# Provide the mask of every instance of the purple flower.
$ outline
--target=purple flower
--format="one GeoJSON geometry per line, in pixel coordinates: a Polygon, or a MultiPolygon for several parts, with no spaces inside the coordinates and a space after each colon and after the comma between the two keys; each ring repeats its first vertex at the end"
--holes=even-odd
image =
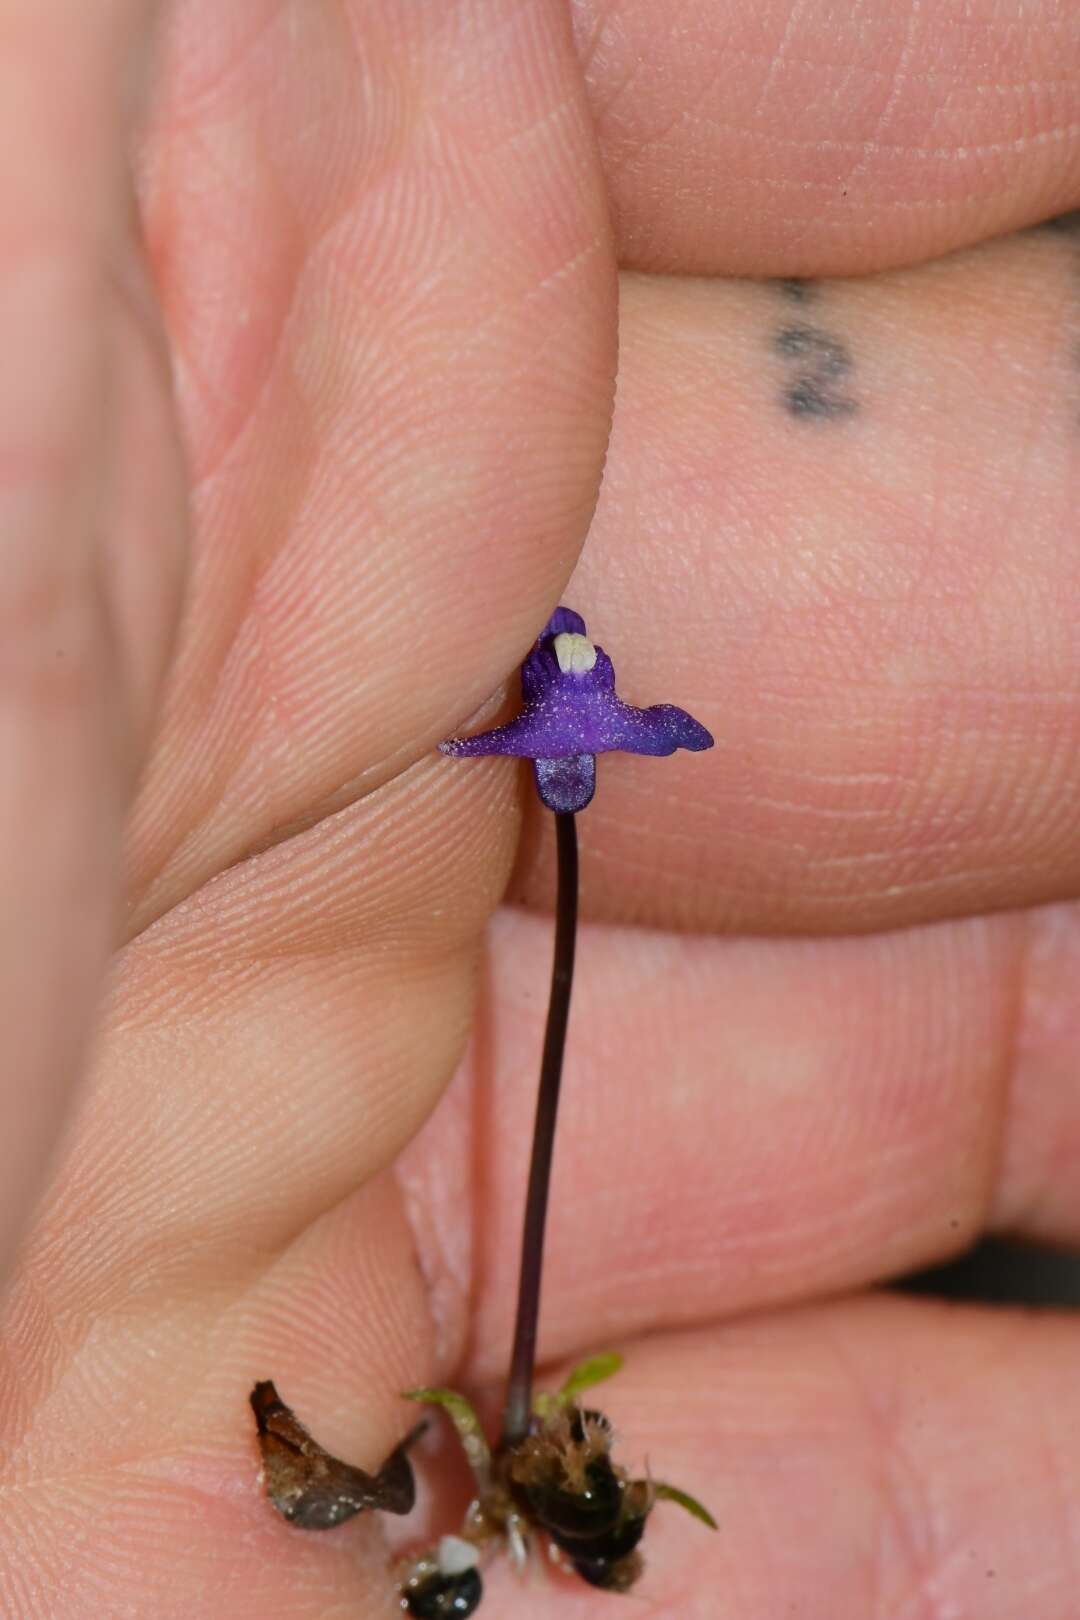
{"type": "Polygon", "coordinates": [[[585,808],[595,792],[595,754],[615,750],[658,756],[669,755],[679,748],[697,751],[713,746],[712,735],[684,710],[665,703],[642,710],[624,702],[616,695],[614,669],[606,653],[588,639],[584,621],[572,609],[558,607],[523,663],[521,670],[523,709],[517,717],[506,724],[466,739],[452,739],[440,744],[441,751],[456,758],[498,754],[532,758],[540,797],[551,810],[566,814],[585,808]]]}

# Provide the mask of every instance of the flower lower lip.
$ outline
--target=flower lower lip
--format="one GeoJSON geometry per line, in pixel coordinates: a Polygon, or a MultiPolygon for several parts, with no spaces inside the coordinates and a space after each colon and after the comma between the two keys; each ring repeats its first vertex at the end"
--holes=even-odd
{"type": "MultiPolygon", "coordinates": [[[[622,700],[616,692],[614,669],[605,651],[586,637],[584,621],[567,609],[557,610],[521,666],[522,708],[517,716],[506,724],[464,739],[451,739],[439,745],[443,752],[459,759],[497,754],[561,763],[613,750],[663,757],[681,748],[697,751],[713,746],[710,732],[684,710],[666,703],[640,709],[622,700]]],[[[546,772],[536,777],[543,801],[558,812],[571,802],[571,796],[545,798],[543,783],[546,772]]],[[[583,809],[593,795],[579,788],[572,808],[583,809]]]]}

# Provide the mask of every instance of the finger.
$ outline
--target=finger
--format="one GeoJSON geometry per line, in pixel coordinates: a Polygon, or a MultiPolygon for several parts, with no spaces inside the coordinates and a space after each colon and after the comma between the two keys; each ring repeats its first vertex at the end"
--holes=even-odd
{"type": "MultiPolygon", "coordinates": [[[[1020,238],[923,270],[791,299],[776,288],[630,279],[624,293],[619,406],[602,499],[586,553],[566,596],[613,656],[622,694],[636,702],[673,701],[691,710],[718,739],[711,753],[657,762],[610,754],[600,761],[597,797],[581,823],[586,912],[608,920],[743,931],[850,931],[1064,898],[1079,893],[1080,681],[1074,652],[1080,593],[1076,531],[1080,470],[1080,376],[1073,351],[1080,328],[1080,260],[1071,239],[1052,233],[1020,238]]],[[[552,889],[550,860],[525,865],[515,893],[547,906],[552,889]]],[[[507,762],[447,763],[446,770],[513,771],[507,762]]]]}
{"type": "Polygon", "coordinates": [[[393,1603],[393,1581],[379,1516],[365,1514],[333,1534],[307,1535],[284,1523],[266,1499],[248,1396],[255,1380],[269,1376],[315,1435],[336,1454],[373,1470],[416,1418],[399,1392],[422,1382],[433,1357],[426,1301],[412,1262],[411,1238],[393,1182],[375,1181],[282,1254],[249,1247],[244,1284],[235,1293],[228,1260],[214,1288],[175,1295],[164,1312],[108,1286],[85,1311],[60,1253],[18,1277],[5,1322],[0,1418],[5,1436],[5,1513],[0,1535],[0,1588],[20,1620],[80,1620],[105,1598],[110,1609],[174,1620],[196,1611],[207,1620],[311,1620],[387,1613],[393,1603]]]}
{"type": "Polygon", "coordinates": [[[79,1309],[116,1290],[149,1311],[205,1289],[242,1288],[255,1256],[278,1252],[392,1160],[436,1102],[464,1047],[472,1012],[478,938],[506,878],[514,841],[513,808],[463,777],[446,792],[435,761],[428,761],[346,811],[227,873],[189,905],[174,910],[129,946],[117,963],[87,1101],[55,1183],[41,1211],[25,1264],[35,1273],[57,1253],[65,1258],[57,1285],[79,1309]]]}
{"type": "MultiPolygon", "coordinates": [[[[84,1407],[87,1382],[109,1386],[101,1419],[115,1422],[118,1442],[126,1443],[131,1411],[156,1411],[163,1373],[170,1385],[160,1402],[170,1417],[167,1433],[154,1455],[165,1460],[137,1477],[119,1451],[105,1457],[101,1482],[82,1489],[80,1501],[37,1536],[35,1569],[68,1545],[88,1498],[96,1518],[111,1514],[122,1545],[136,1545],[149,1522],[159,1527],[157,1545],[194,1544],[182,1576],[203,1579],[235,1539],[271,1562],[281,1577],[273,1590],[292,1594],[295,1575],[298,1601],[326,1605],[340,1580],[353,1602],[362,1582],[350,1556],[316,1565],[315,1554],[281,1543],[271,1551],[267,1529],[257,1527],[250,1489],[241,1416],[225,1411],[226,1397],[247,1365],[258,1364],[252,1377],[275,1368],[264,1363],[280,1343],[282,1378],[299,1385],[305,1365],[317,1364],[317,1376],[297,1399],[320,1437],[361,1464],[378,1460],[387,1444],[343,1425],[329,1391],[338,1366],[339,1332],[347,1342],[346,1357],[378,1393],[383,1422],[381,1367],[352,1356],[358,1320],[354,1306],[336,1291],[364,1284],[366,1334],[388,1320],[393,1343],[369,1339],[395,1378],[402,1346],[447,1368],[457,1356],[463,1339],[439,1299],[439,1277],[429,1270],[425,1288],[439,1310],[434,1333],[409,1317],[415,1296],[407,1291],[405,1320],[397,1313],[398,1287],[389,1276],[369,1288],[362,1252],[372,1243],[399,1275],[403,1240],[392,1209],[369,1201],[367,1194],[346,1195],[336,1215],[324,1213],[305,1238],[289,1227],[289,1211],[302,1226],[349,1189],[349,1158],[357,1178],[367,1173],[367,1136],[382,1134],[386,1103],[371,1097],[372,1058],[378,1063],[391,1046],[386,1024],[395,1004],[384,972],[366,998],[364,955],[339,972],[349,954],[343,923],[368,944],[369,963],[393,961],[392,977],[410,983],[401,963],[408,960],[411,929],[432,945],[452,907],[432,883],[433,871],[410,834],[420,818],[389,808],[381,847],[378,828],[351,821],[379,800],[390,806],[391,789],[341,818],[258,858],[141,937],[128,953],[130,1016],[114,1035],[115,1084],[93,1096],[84,1127],[88,1142],[69,1172],[69,1192],[54,1203],[29,1261],[18,1332],[5,1333],[14,1369],[27,1370],[10,1381],[11,1402],[40,1410],[41,1391],[26,1388],[28,1374],[52,1380],[47,1434],[36,1429],[32,1443],[38,1456],[46,1439],[54,1456],[69,1455],[77,1407],[84,1407]],[[384,910],[371,894],[371,872],[394,894],[398,885],[386,874],[397,857],[405,871],[418,870],[415,891],[384,910]],[[185,1404],[174,1422],[173,1369],[179,1352],[200,1398],[185,1404]],[[262,1276],[273,1278],[281,1244],[287,1245],[287,1262],[278,1276],[281,1291],[259,1292],[262,1276]],[[337,1050],[335,1034],[355,1016],[355,1048],[337,1050]],[[331,976],[303,971],[305,956],[336,965],[331,976]],[[364,880],[356,875],[355,848],[366,847],[372,863],[364,880]],[[320,842],[334,857],[323,872],[308,863],[320,842]],[[260,960],[271,968],[259,1014],[247,1022],[259,1001],[260,960]],[[261,869],[269,881],[263,894],[241,893],[261,869]],[[238,1293],[244,1303],[224,1321],[221,1301],[238,1293]],[[178,1053],[185,1064],[166,1087],[155,1081],[175,1064],[178,1053]],[[64,1344],[53,1342],[49,1320],[66,1323],[64,1344]],[[350,914],[365,892],[372,909],[350,914]],[[296,1072],[297,1085],[288,1091],[280,1081],[296,1072]],[[62,1398],[57,1394],[60,1368],[67,1373],[62,1398]],[[104,1134],[94,1148],[95,1115],[104,1134]],[[140,986],[137,965],[141,956],[145,972],[140,986]],[[336,1070],[336,1090],[326,1083],[336,1070]],[[156,963],[147,953],[160,946],[156,963]],[[326,1053],[327,1035],[336,1048],[326,1053]]],[[[826,1008],[837,1008],[852,1031],[822,1052],[822,1073],[774,1075],[771,1086],[786,1106],[779,1120],[764,1121],[753,1140],[748,1107],[740,1107],[740,1131],[718,1128],[707,1101],[670,1085],[652,1092],[694,1118],[697,1154],[675,1117],[642,1119],[633,1113],[634,1098],[647,1095],[617,1043],[597,1053],[621,1081],[615,1109],[601,1113],[602,1134],[582,1161],[577,1181],[592,1201],[576,1208],[571,1247],[602,1259],[597,1297],[607,1314],[590,1316],[582,1293],[570,1294],[569,1315],[558,1281],[565,1264],[551,1255],[544,1303],[549,1354],[558,1347],[561,1334],[627,1331],[631,1316],[612,1309],[617,1271],[622,1294],[654,1287],[659,1269],[647,1247],[667,1230],[675,1257],[688,1243],[687,1215],[706,1207],[696,1196],[691,1175],[706,1140],[714,1183],[718,1167],[729,1181],[733,1160],[750,1230],[763,1214],[749,1159],[761,1140],[793,1133],[804,1151],[762,1166],[781,1185],[796,1181],[823,1135],[840,1170],[841,1211],[816,1226],[810,1218],[821,1184],[793,1197],[785,1212],[813,1266],[819,1243],[834,1261],[845,1240],[856,1250],[863,1218],[881,1196],[887,1203],[894,1180],[932,1184],[943,1173],[960,1199],[975,1186],[986,1140],[951,1142],[952,1092],[937,1050],[952,1047],[961,1076],[995,1044],[994,1030],[976,1024],[966,1045],[970,1015],[993,996],[993,976],[985,964],[995,956],[994,935],[1003,962],[1009,954],[1001,935],[1015,920],[1004,918],[929,930],[934,943],[971,936],[971,949],[939,949],[923,975],[906,972],[901,950],[914,934],[897,935],[886,941],[832,941],[824,948],[835,955],[825,981],[802,992],[802,1022],[779,1029],[777,1014],[799,990],[806,970],[799,962],[778,981],[757,986],[733,972],[732,1000],[716,1009],[722,1022],[735,1023],[735,1037],[772,1038],[778,1051],[789,1055],[826,1008]],[[911,1077],[894,1082],[893,1096],[863,1098],[842,1085],[858,1051],[888,1083],[895,1075],[888,1046],[908,1043],[926,1018],[925,1050],[914,1044],[911,1077]],[[679,1182],[678,1200],[658,1198],[658,1183],[638,1178],[646,1157],[639,1149],[637,1159],[611,1129],[612,1115],[628,1114],[638,1140],[657,1144],[656,1156],[670,1154],[673,1179],[679,1182]],[[610,1199],[612,1177],[636,1190],[622,1249],[612,1239],[605,1199],[610,1199]],[[852,1011],[868,1000],[897,1012],[881,1030],[856,1025],[852,1011]],[[799,1097],[803,1083],[826,1106],[825,1120],[815,1128],[799,1097]],[[873,945],[883,947],[882,961],[864,975],[856,970],[856,955],[873,945]],[[949,995],[973,980],[971,1007],[958,1007],[954,1026],[949,995]],[[757,1005],[758,1030],[737,1026],[738,1008],[757,1005]],[[726,1155],[722,1144],[738,1135],[740,1155],[726,1155]],[[919,985],[941,993],[916,1004],[919,985]],[[905,1122],[910,1113],[916,1120],[914,1136],[905,1140],[905,1122]],[[935,1139],[939,1132],[948,1150],[938,1157],[935,1139]],[[882,1121],[876,1130],[870,1117],[877,1110],[882,1121]]],[[[611,962],[611,981],[618,986],[622,1007],[642,1008],[642,1023],[627,1026],[627,1048],[635,1047],[654,1076],[659,1062],[645,1037],[650,1023],[647,989],[667,976],[676,986],[699,979],[683,949],[698,950],[706,941],[666,942],[670,960],[650,968],[627,959],[611,962]]],[[[507,1246],[516,1243],[516,1220],[486,1166],[477,1167],[444,1123],[436,1143],[439,1171],[452,1197],[453,1216],[445,1222],[446,1242],[454,1242],[454,1223],[469,1215],[462,1188],[477,1183],[497,1213],[491,1224],[507,1246]]],[[[585,1029],[618,1030],[618,1021],[589,994],[587,972],[581,982],[574,1015],[585,1029]]],[[[479,799],[450,807],[450,820],[471,829],[477,846],[488,851],[491,831],[481,824],[479,799]]],[[[445,1004],[425,981],[396,1004],[410,1020],[445,1004]]],[[[586,1148],[590,1121],[572,1118],[569,1085],[560,1159],[566,1146],[586,1148]]],[[[498,1330],[478,1316],[473,1342],[502,1370],[498,1330]]],[[[976,1129],[995,1128],[994,1098],[977,1111],[963,1086],[957,1112],[977,1113],[976,1129]]],[[[716,1096],[738,1087],[738,1051],[720,1051],[724,1083],[734,1069],[735,1087],[717,1084],[715,1068],[709,1077],[716,1096]]],[[[422,1048],[439,1029],[435,1019],[418,1033],[415,1056],[406,1056],[402,1071],[423,1069],[422,1048]]],[[[806,942],[759,943],[749,948],[765,957],[812,950],[806,942]]],[[[460,872],[464,896],[473,893],[477,871],[453,848],[449,865],[460,872]]],[[[676,1002],[670,1007],[671,1027],[681,1032],[693,1026],[694,1007],[676,1002]]],[[[682,1294],[695,1290],[703,1303],[708,1299],[705,1269],[691,1277],[682,1270],[682,1294]]],[[[708,1221],[725,1224],[724,1191],[705,1208],[708,1221]]],[[[496,1289],[499,1280],[481,1268],[473,1286],[496,1289]]],[[[900,1250],[883,1223],[878,1238],[894,1256],[900,1250]]],[[[518,1098],[513,1128],[521,1138],[524,1109],[518,1098]]],[[[770,1182],[764,1200],[764,1214],[777,1209],[770,1182]]],[[[153,1563],[146,1579],[162,1579],[165,1561],[153,1563]]],[[[894,1203],[890,1214],[898,1226],[906,1222],[903,1207],[894,1203]]],[[[694,1078],[693,1050],[678,1081],[694,1078]]],[[[234,1611],[227,1588],[221,1595],[221,1615],[234,1611]]],[[[523,1042],[534,1049],[534,1035],[523,1018],[523,1042]]],[[[541,929],[533,919],[515,917],[512,925],[541,929]]],[[[535,967],[530,967],[531,997],[537,1003],[535,967]]],[[[731,1279],[720,1266],[718,1279],[725,1290],[731,1279]]],[[[554,1211],[562,1209],[565,1187],[558,1192],[554,1211]]],[[[693,1489],[697,1481],[685,1474],[679,1482],[693,1489]]],[[[583,941],[583,970],[592,952],[583,941]]],[[[733,956],[743,947],[718,945],[733,956]]],[[[518,1023],[513,996],[507,1010],[518,1023]]],[[[463,926],[475,926],[475,919],[457,918],[463,926]]],[[[345,1403],[352,1385],[342,1380],[345,1403]]],[[[730,1292],[718,1308],[730,1308],[730,1292]]],[[[496,825],[505,808],[496,805],[496,825]]],[[[438,763],[428,768],[433,783],[438,763]]],[[[262,1593],[264,1575],[254,1585],[262,1593]]]]}
{"type": "Polygon", "coordinates": [[[1075,989],[1080,968],[1080,908],[1074,905],[1046,908],[1030,916],[1024,959],[1021,1011],[1016,1027],[1013,1074],[1009,1089],[1008,1120],[995,1204],[995,1224],[1002,1229],[1044,1241],[1074,1245],[1080,1240],[1080,1182],[1072,1170],[1080,1153],[1080,1083],[1075,1056],[1080,1048],[1080,1014],[1075,989]]]}
{"type": "Polygon", "coordinates": [[[484,702],[543,622],[574,562],[595,502],[610,415],[615,346],[615,280],[602,188],[567,15],[553,0],[386,10],[373,1],[222,8],[218,0],[179,4],[165,67],[169,88],[144,158],[144,215],[178,360],[196,490],[197,573],[170,703],[132,834],[133,928],[251,849],[348,802],[433,746],[461,713],[484,702]]]}
{"type": "MultiPolygon", "coordinates": [[[[1040,922],[1006,915],[862,939],[740,942],[589,926],[581,942],[548,1244],[543,1331],[561,1316],[585,1341],[851,1287],[955,1253],[988,1222],[1010,1224],[1041,1195],[1055,1126],[1066,1152],[1080,1114],[1052,1063],[1034,1064],[1039,1035],[1070,1028],[1068,963],[1028,976],[1027,947],[1040,922]]],[[[111,1288],[159,1305],[186,1291],[243,1283],[253,1250],[279,1249],[393,1158],[434,1105],[467,1037],[475,982],[474,942],[503,882],[513,846],[513,816],[480,776],[463,771],[447,779],[435,759],[335,818],[233,870],[129,946],[119,966],[96,1082],[40,1232],[44,1255],[64,1256],[63,1280],[86,1304],[111,1288]]],[[[447,1365],[457,1362],[470,1339],[473,1301],[481,1301],[472,1343],[498,1362],[506,1352],[516,1280],[519,1225],[550,960],[550,924],[521,911],[504,911],[487,949],[476,1037],[468,1064],[413,1149],[404,1172],[447,1365]]],[[[1075,1224],[1080,1208],[1055,1193],[1075,1224]]],[[[574,1347],[544,1340],[548,1356],[574,1347]]]]}
{"type": "MultiPolygon", "coordinates": [[[[971,1242],[996,1209],[1013,1045],[1021,1003],[1024,923],[1005,916],[848,941],[728,941],[589,927],[580,938],[547,1231],[541,1316],[541,1355],[548,1359],[646,1332],[852,1289],[956,1252],[971,1242]]],[[[464,1354],[472,1380],[495,1378],[508,1359],[517,1284],[521,1223],[551,950],[550,925],[517,911],[503,911],[489,939],[475,1034],[467,1062],[400,1165],[432,1302],[450,1358],[464,1354]]]]}
{"type": "Polygon", "coordinates": [[[839,12],[822,0],[718,8],[706,2],[682,8],[675,28],[653,0],[576,0],[575,25],[612,200],[621,261],[628,266],[662,272],[762,275],[851,274],[923,260],[1068,210],[1080,199],[1080,35],[1074,14],[1048,0],[1027,9],[1023,25],[987,0],[974,6],[898,7],[885,0],[839,12]]]}
{"type": "Polygon", "coordinates": [[[391,1581],[379,1530],[367,1521],[332,1539],[302,1537],[281,1523],[263,1498],[247,1394],[257,1378],[270,1377],[324,1445],[374,1468],[413,1420],[397,1392],[430,1381],[438,1347],[397,1184],[378,1172],[432,1104],[463,1043],[472,1005],[473,943],[506,878],[515,834],[513,807],[462,776],[447,794],[433,759],[345,812],[234,870],[141,935],[118,960],[95,1073],[64,1163],[25,1247],[0,1336],[0,1427],[8,1460],[7,1533],[0,1534],[0,1579],[49,1595],[40,1617],[75,1620],[99,1589],[175,1620],[200,1603],[209,1620],[240,1620],[251,1613],[323,1620],[339,1604],[373,1614],[390,1599],[391,1581]],[[70,1547],[86,1540],[89,1554],[71,1571],[70,1547]]]}
{"type": "MultiPolygon", "coordinates": [[[[656,1612],[709,1620],[719,1612],[820,1620],[885,1620],[929,1614],[979,1615],[979,1620],[1007,1620],[1036,1611],[1042,1620],[1070,1620],[1076,1611],[1075,1567],[1079,1541],[1071,1505],[1080,1486],[1075,1362],[1080,1343],[1074,1318],[955,1308],[881,1298],[784,1315],[693,1335],[654,1338],[631,1347],[623,1372],[603,1389],[602,1405],[617,1426],[619,1459],[684,1487],[706,1503],[720,1523],[713,1535],[670,1506],[657,1505],[642,1542],[647,1567],[637,1592],[656,1612]]],[[[521,1589],[508,1569],[499,1569],[487,1581],[488,1602],[509,1604],[526,1620],[550,1614],[554,1595],[547,1586],[521,1589]]],[[[580,1596],[569,1586],[557,1596],[576,1620],[601,1613],[601,1595],[580,1596]]]]}
{"type": "Polygon", "coordinates": [[[56,0],[6,0],[0,7],[3,46],[0,70],[0,336],[5,360],[0,400],[0,509],[4,534],[0,687],[0,888],[4,896],[4,937],[0,949],[0,1021],[4,1045],[0,1102],[0,1279],[75,1088],[115,923],[120,828],[141,758],[176,606],[181,506],[162,355],[151,314],[136,335],[130,313],[137,258],[129,237],[125,145],[146,42],[149,6],[119,2],[76,13],[56,0]],[[155,483],[153,512],[139,507],[142,474],[155,483]],[[129,441],[129,411],[142,407],[141,431],[129,441]],[[143,457],[138,473],[131,467],[131,450],[143,457]]]}

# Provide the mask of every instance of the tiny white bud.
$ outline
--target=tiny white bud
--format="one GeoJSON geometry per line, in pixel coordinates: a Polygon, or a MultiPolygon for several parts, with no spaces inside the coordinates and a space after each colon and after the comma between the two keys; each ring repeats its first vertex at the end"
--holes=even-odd
{"type": "Polygon", "coordinates": [[[440,1574],[447,1576],[454,1576],[476,1566],[479,1561],[479,1552],[475,1545],[461,1537],[445,1534],[439,1541],[437,1549],[437,1561],[440,1574]]]}
{"type": "Polygon", "coordinates": [[[554,648],[560,669],[564,673],[584,673],[593,670],[597,659],[597,648],[586,636],[565,631],[554,638],[554,648]]]}

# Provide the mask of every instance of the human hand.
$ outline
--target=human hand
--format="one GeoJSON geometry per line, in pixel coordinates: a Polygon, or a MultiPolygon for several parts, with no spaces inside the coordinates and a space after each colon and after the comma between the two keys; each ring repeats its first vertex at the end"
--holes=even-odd
{"type": "MultiPolygon", "coordinates": [[[[642,6],[578,12],[576,44],[557,5],[420,8],[189,1],[173,6],[139,171],[144,228],[176,364],[191,483],[191,592],[128,837],[130,941],[118,957],[88,1093],[12,1284],[4,1337],[4,1602],[16,1617],[311,1620],[393,1612],[379,1521],[308,1537],[278,1522],[257,1489],[247,1389],[269,1375],[322,1441],[372,1466],[410,1421],[397,1392],[432,1381],[497,1385],[505,1367],[550,929],[547,830],[530,809],[518,851],[522,783],[505,760],[458,767],[432,753],[510,673],[573,569],[599,484],[614,369],[613,198],[623,281],[619,399],[601,501],[570,598],[614,653],[626,697],[684,703],[717,735],[712,754],[665,762],[609,759],[581,828],[584,911],[541,1318],[547,1360],[617,1346],[628,1364],[605,1398],[628,1462],[644,1457],[718,1513],[719,1535],[656,1512],[641,1592],[660,1614],[864,1620],[927,1613],[1070,1616],[1075,1333],[1070,1322],[869,1297],[830,1303],[1004,1226],[1058,1242],[1075,1239],[1077,866],[1076,487],[1078,270],[1068,233],[1032,233],[870,281],[817,287],[659,279],[657,269],[815,278],[927,259],[1075,203],[1075,39],[1050,7],[1014,34],[995,20],[865,17],[850,38],[820,14],[686,12],[674,38],[642,6]],[[483,933],[517,856],[513,901],[483,933]]],[[[160,469],[122,532],[157,620],[122,597],[110,622],[137,637],[146,675],[87,678],[79,790],[110,809],[105,831],[58,822],[85,873],[119,821],[125,781],[102,740],[119,691],[141,691],[124,759],[138,761],[164,641],[181,502],[160,469]]],[[[518,1589],[509,1570],[491,1577],[484,1614],[598,1616],[618,1601],[551,1577],[518,1589]]],[[[157,380],[110,439],[119,469],[171,468],[165,387],[157,380]]],[[[15,842],[33,913],[64,922],[29,815],[15,842]]],[[[40,34],[31,34],[43,138],[66,106],[40,34]]],[[[143,14],[118,4],[108,85],[143,14]]],[[[68,1002],[54,991],[25,1028],[60,1031],[68,1002]]],[[[71,947],[85,1006],[97,957],[71,947]]],[[[71,1056],[51,1060],[56,1120],[71,1056]]],[[[72,190],[74,135],[55,167],[72,190]]],[[[43,772],[64,752],[39,731],[43,772]]]]}

